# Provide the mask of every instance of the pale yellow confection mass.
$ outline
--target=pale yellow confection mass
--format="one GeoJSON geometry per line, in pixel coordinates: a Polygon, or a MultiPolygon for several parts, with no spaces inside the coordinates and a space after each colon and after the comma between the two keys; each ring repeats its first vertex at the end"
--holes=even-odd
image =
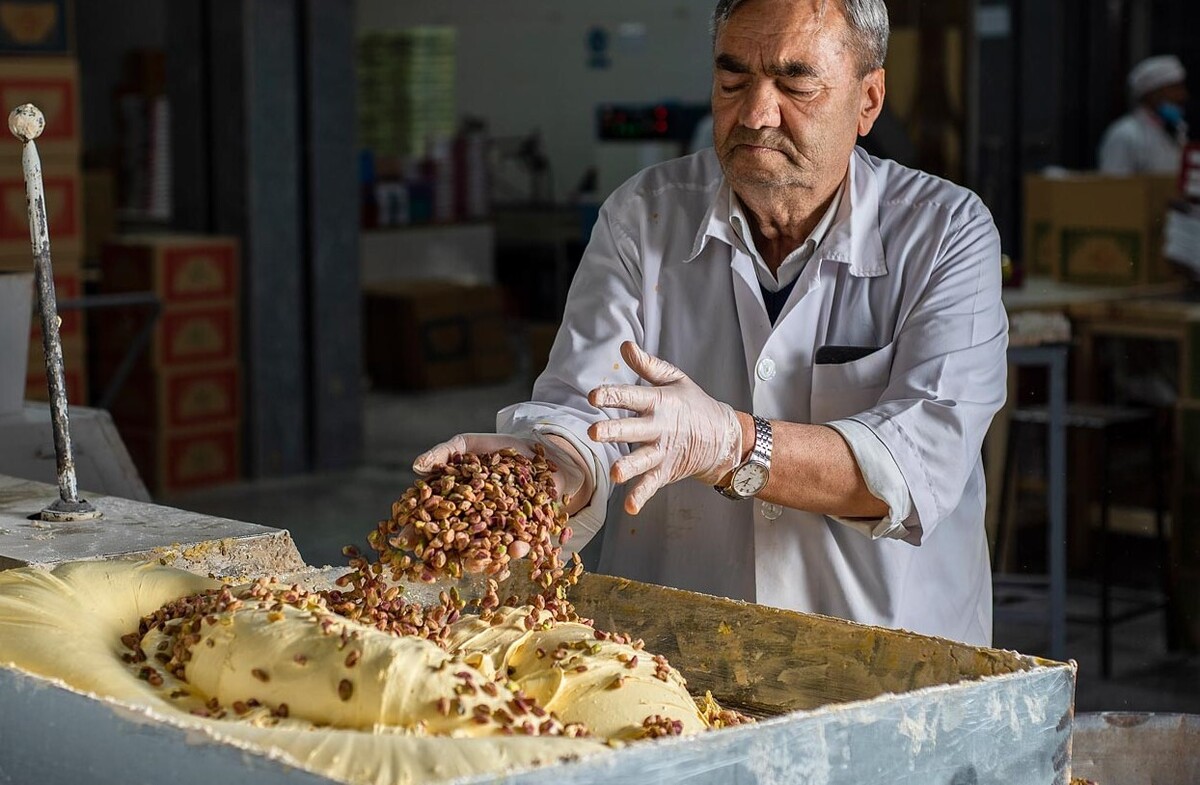
{"type": "MultiPolygon", "coordinates": [[[[271,708],[287,703],[289,717],[341,728],[368,730],[380,725],[416,733],[461,736],[499,735],[501,725],[491,720],[495,710],[506,710],[514,695],[505,685],[494,685],[490,696],[477,686],[471,694],[456,695],[457,688],[467,683],[481,685],[489,679],[439,647],[421,638],[395,636],[348,621],[339,625],[358,634],[347,642],[336,634],[322,634],[318,623],[302,610],[284,606],[281,620],[269,622],[267,610],[241,610],[231,614],[218,614],[218,624],[205,626],[186,669],[187,682],[225,706],[256,700],[271,708]],[[439,698],[453,696],[466,705],[464,714],[443,715],[437,708],[439,698]],[[477,706],[487,706],[488,723],[473,721],[477,706]]],[[[145,647],[153,651],[152,640],[145,647]]]]}
{"type": "Polygon", "coordinates": [[[430,782],[539,765],[564,759],[611,753],[607,740],[640,738],[643,720],[656,715],[680,722],[684,733],[702,732],[708,725],[680,676],[651,654],[611,640],[597,640],[591,627],[566,622],[528,631],[521,622],[533,609],[501,609],[491,624],[468,615],[451,627],[449,652],[421,638],[394,636],[349,620],[332,622],[299,606],[270,610],[251,605],[209,617],[190,646],[184,681],[161,667],[171,641],[161,630],[152,629],[139,641],[149,660],[131,664],[121,638],[138,630],[140,620],[169,602],[221,586],[218,582],[168,567],[120,562],[82,562],[59,566],[52,573],[24,568],[0,573],[0,664],[62,683],[72,690],[117,702],[155,720],[284,759],[300,767],[348,783],[403,783],[430,782]],[[527,733],[559,733],[569,723],[584,723],[593,735],[579,738],[527,733]],[[230,709],[224,719],[204,715],[214,702],[230,709]]]}
{"type": "Polygon", "coordinates": [[[664,671],[665,680],[658,677],[652,654],[622,643],[596,640],[593,628],[580,623],[559,623],[547,630],[527,630],[520,622],[526,613],[512,609],[501,609],[502,623],[496,626],[468,616],[451,627],[450,647],[489,675],[503,670],[528,694],[567,723],[584,723],[596,736],[626,740],[640,738],[643,718],[657,714],[682,721],[684,734],[705,731],[707,724],[677,671],[664,671]]]}

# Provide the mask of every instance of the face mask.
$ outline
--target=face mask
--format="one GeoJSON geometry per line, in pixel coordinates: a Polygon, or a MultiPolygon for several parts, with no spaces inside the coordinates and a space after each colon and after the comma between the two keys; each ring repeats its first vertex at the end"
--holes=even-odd
{"type": "Polygon", "coordinates": [[[1172,102],[1161,102],[1156,109],[1157,113],[1162,120],[1169,126],[1175,126],[1184,120],[1184,111],[1181,106],[1172,102]]]}

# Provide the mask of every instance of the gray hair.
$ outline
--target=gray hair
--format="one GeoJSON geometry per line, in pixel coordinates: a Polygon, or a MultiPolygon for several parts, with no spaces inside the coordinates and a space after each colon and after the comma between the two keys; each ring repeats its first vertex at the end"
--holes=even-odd
{"type": "MultiPolygon", "coordinates": [[[[884,0],[838,0],[850,29],[851,44],[857,50],[861,76],[883,67],[887,52],[889,36],[889,18],[884,0]]],[[[714,39],[721,28],[745,0],[718,0],[712,16],[710,29],[714,39]]],[[[820,14],[822,18],[827,10],[829,0],[821,0],[820,14]]]]}

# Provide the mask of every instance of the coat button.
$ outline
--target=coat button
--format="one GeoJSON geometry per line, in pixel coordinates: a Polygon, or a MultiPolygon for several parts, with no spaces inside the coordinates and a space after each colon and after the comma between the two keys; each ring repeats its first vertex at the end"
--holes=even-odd
{"type": "Polygon", "coordinates": [[[776,376],[777,368],[775,361],[770,358],[764,358],[758,364],[756,368],[756,373],[759,379],[766,381],[771,380],[776,376]]]}
{"type": "Polygon", "coordinates": [[[769,521],[774,521],[782,516],[784,509],[781,505],[765,502],[762,505],[762,513],[764,518],[769,521]]]}

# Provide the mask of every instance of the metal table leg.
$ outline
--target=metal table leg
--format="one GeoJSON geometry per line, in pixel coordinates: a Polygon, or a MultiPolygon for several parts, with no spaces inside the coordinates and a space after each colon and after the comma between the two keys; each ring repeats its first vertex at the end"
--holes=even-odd
{"type": "MultiPolygon", "coordinates": [[[[1045,367],[1048,372],[1048,413],[1046,451],[1048,492],[1046,497],[1047,511],[1047,575],[1038,584],[1045,587],[1047,604],[1046,623],[1049,635],[1048,658],[1063,661],[1066,655],[1066,589],[1067,585],[1066,526],[1066,493],[1067,471],[1066,440],[1066,377],[1069,346],[1063,344],[1009,347],[1008,362],[1015,367],[1045,367]]],[[[1009,580],[1015,584],[1028,584],[1027,580],[1009,580]]]]}
{"type": "Polygon", "coordinates": [[[1048,508],[1048,546],[1050,659],[1064,661],[1066,649],[1066,461],[1065,427],[1067,347],[1063,346],[1046,347],[1049,373],[1049,390],[1047,436],[1048,484],[1047,504],[1048,508]]]}

